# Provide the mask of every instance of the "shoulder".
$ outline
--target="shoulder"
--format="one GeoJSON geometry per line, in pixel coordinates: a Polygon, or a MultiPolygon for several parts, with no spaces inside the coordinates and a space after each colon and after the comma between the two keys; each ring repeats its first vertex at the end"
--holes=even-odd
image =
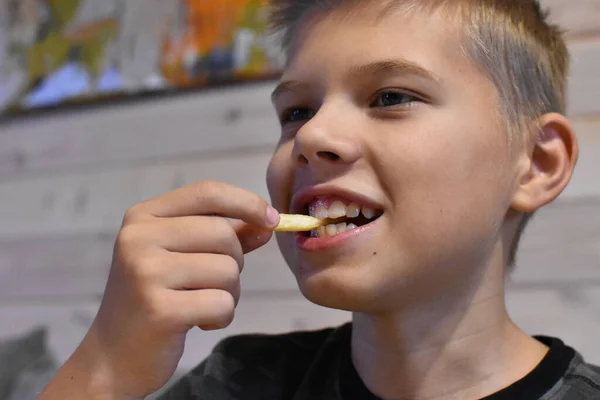
{"type": "Polygon", "coordinates": [[[600,400],[600,367],[586,363],[581,354],[570,348],[573,353],[570,364],[559,382],[554,387],[543,399],[546,400],[600,400]]]}
{"type": "Polygon", "coordinates": [[[347,325],[337,328],[332,328],[310,331],[301,331],[282,334],[247,334],[228,337],[217,344],[212,352],[205,360],[167,391],[160,399],[164,400],[197,399],[209,399],[213,400],[242,398],[246,399],[263,398],[287,398],[286,393],[295,390],[299,385],[314,361],[329,343],[336,342],[338,335],[336,333],[344,329],[347,325]]]}
{"type": "Polygon", "coordinates": [[[563,378],[561,383],[558,387],[554,397],[549,397],[553,399],[594,400],[600,400],[600,367],[592,364],[586,363],[581,354],[575,353],[570,365],[563,378]]]}

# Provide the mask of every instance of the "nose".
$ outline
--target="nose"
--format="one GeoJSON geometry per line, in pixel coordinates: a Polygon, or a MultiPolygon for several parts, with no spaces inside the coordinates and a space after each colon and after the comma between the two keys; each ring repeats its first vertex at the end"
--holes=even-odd
{"type": "Polygon", "coordinates": [[[331,115],[327,115],[327,111],[322,108],[319,112],[299,129],[295,136],[293,154],[298,167],[303,167],[308,166],[314,169],[323,167],[342,166],[346,166],[354,163],[360,158],[361,150],[360,142],[357,136],[353,134],[348,120],[344,121],[342,118],[331,115]]]}

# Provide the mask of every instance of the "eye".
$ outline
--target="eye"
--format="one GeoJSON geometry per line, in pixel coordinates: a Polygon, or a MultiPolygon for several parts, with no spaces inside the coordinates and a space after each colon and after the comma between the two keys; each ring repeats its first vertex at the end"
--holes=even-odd
{"type": "Polygon", "coordinates": [[[386,90],[378,93],[374,101],[372,102],[371,107],[377,107],[384,108],[402,105],[408,105],[417,101],[421,101],[417,96],[404,92],[396,90],[386,90]]]}
{"type": "Polygon", "coordinates": [[[298,107],[294,107],[287,109],[282,113],[281,120],[282,124],[301,121],[305,121],[309,120],[314,117],[315,113],[313,109],[298,107]]]}

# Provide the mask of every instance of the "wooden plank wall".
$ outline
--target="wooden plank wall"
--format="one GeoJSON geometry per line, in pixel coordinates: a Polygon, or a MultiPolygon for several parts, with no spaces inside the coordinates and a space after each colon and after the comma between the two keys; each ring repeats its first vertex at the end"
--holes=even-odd
{"type": "MultiPolygon", "coordinates": [[[[269,83],[90,111],[65,113],[9,122],[0,126],[0,338],[14,336],[41,324],[49,326],[51,347],[60,361],[64,361],[82,338],[94,316],[108,272],[113,242],[124,211],[136,202],[187,183],[206,178],[223,180],[267,196],[263,175],[279,130],[268,98],[274,84],[269,83]]],[[[574,61],[569,84],[569,112],[581,141],[581,160],[572,183],[558,201],[537,216],[528,231],[509,290],[508,303],[513,318],[532,333],[558,334],[593,361],[600,364],[600,348],[596,339],[600,331],[600,115],[600,0],[545,0],[554,11],[556,21],[569,30],[569,42],[574,61]]],[[[212,333],[192,332],[179,372],[185,372],[205,356],[217,340],[226,335],[249,331],[274,332],[336,325],[350,318],[346,313],[317,308],[302,298],[276,247],[273,243],[250,256],[243,278],[244,293],[236,321],[227,331],[212,333]]]]}

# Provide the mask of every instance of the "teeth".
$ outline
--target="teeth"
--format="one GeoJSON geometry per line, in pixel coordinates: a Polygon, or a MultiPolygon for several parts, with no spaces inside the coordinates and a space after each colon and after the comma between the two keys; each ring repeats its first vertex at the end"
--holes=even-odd
{"type": "Polygon", "coordinates": [[[309,215],[315,217],[316,212],[316,208],[318,206],[314,203],[310,203],[308,209],[309,215]]]}
{"type": "MultiPolygon", "coordinates": [[[[365,206],[362,207],[355,203],[351,203],[346,206],[343,201],[335,200],[327,207],[321,202],[315,202],[309,206],[309,214],[314,217],[322,220],[329,219],[338,219],[343,217],[352,218],[357,218],[362,213],[366,219],[371,220],[375,218],[377,212],[373,209],[365,206]]],[[[341,233],[358,228],[357,224],[349,223],[339,223],[319,227],[311,232],[311,236],[316,237],[323,237],[334,236],[341,233]]]]}
{"type": "Polygon", "coordinates": [[[326,228],[325,226],[321,226],[317,228],[317,233],[318,237],[325,237],[326,235],[326,228]]]}
{"type": "Polygon", "coordinates": [[[320,238],[324,237],[333,236],[358,228],[358,226],[354,224],[338,223],[340,224],[330,224],[326,226],[322,226],[312,231],[311,234],[312,237],[320,237],[320,238]]]}
{"type": "Polygon", "coordinates": [[[335,236],[337,233],[337,226],[333,224],[332,224],[325,226],[326,235],[329,236],[335,236]]]}
{"type": "Polygon", "coordinates": [[[375,216],[375,210],[372,209],[367,207],[362,207],[362,212],[364,216],[368,219],[373,219],[375,216]]]}
{"type": "Polygon", "coordinates": [[[332,224],[325,226],[320,227],[314,232],[317,237],[329,237],[344,233],[344,232],[359,228],[358,226],[352,223],[348,224],[344,223],[338,224],[332,224]]]}
{"type": "Polygon", "coordinates": [[[323,205],[321,204],[317,206],[315,212],[314,217],[318,219],[326,219],[328,216],[328,211],[326,207],[323,205]]]}
{"type": "Polygon", "coordinates": [[[350,218],[355,218],[359,216],[360,214],[360,206],[355,203],[352,203],[346,207],[346,216],[350,218]]]}
{"type": "Polygon", "coordinates": [[[328,210],[328,217],[332,219],[335,219],[343,217],[346,215],[346,208],[345,204],[340,201],[334,201],[330,206],[328,210]]]}

